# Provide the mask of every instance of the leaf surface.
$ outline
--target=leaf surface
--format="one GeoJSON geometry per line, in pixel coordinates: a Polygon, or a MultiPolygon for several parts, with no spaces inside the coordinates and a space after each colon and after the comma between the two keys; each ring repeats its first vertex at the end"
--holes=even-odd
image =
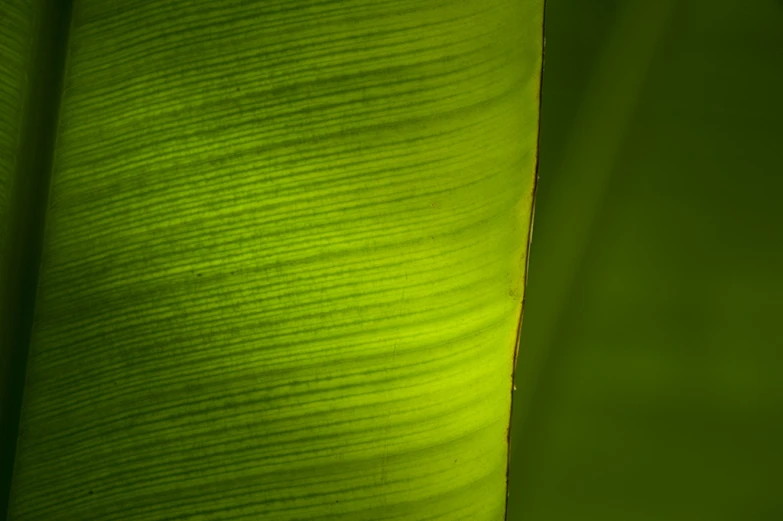
{"type": "Polygon", "coordinates": [[[541,59],[541,2],[511,0],[435,2],[117,2],[75,1],[69,38],[10,512],[12,521],[37,519],[498,520],[505,516],[508,430],[513,366],[521,310],[535,172],[541,59]]]}

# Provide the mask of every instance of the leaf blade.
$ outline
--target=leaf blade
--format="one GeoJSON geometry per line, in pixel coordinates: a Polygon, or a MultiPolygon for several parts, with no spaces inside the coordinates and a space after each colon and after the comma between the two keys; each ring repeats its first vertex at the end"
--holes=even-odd
{"type": "Polygon", "coordinates": [[[376,519],[498,519],[505,509],[506,433],[535,159],[538,75],[535,38],[519,36],[518,25],[537,2],[457,3],[449,9],[424,3],[398,14],[377,3],[308,4],[289,11],[290,3],[188,7],[191,3],[127,4],[124,10],[96,1],[76,5],[33,337],[11,519],[68,516],[135,519],[166,515],[280,519],[365,519],[371,511],[376,519]]]}

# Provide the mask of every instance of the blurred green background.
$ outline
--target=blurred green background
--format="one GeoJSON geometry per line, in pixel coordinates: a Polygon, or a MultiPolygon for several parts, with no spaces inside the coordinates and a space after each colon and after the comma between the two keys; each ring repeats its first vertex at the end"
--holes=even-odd
{"type": "Polygon", "coordinates": [[[783,337],[779,320],[783,282],[783,2],[775,0],[593,0],[548,0],[538,196],[512,423],[509,521],[592,520],[783,520],[783,337]]]}

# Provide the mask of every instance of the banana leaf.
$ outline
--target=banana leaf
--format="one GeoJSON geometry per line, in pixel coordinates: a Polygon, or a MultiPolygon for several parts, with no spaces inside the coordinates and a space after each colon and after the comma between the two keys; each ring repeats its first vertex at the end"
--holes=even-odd
{"type": "Polygon", "coordinates": [[[657,1],[639,0],[565,0],[546,3],[547,41],[541,135],[541,158],[535,227],[512,420],[509,521],[600,521],[770,521],[783,519],[783,449],[783,362],[780,324],[783,256],[783,167],[783,3],[778,1],[708,0],[657,1]]]}
{"type": "Polygon", "coordinates": [[[3,428],[9,520],[462,520],[501,520],[506,513],[509,422],[535,192],[542,55],[543,0],[369,1],[208,1],[8,0],[0,8],[0,206],[2,229],[3,428]]]}

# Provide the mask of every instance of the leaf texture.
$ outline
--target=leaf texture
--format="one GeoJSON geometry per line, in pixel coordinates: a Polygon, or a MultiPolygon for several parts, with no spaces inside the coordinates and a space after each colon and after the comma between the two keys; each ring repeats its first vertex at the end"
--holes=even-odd
{"type": "Polygon", "coordinates": [[[509,412],[535,175],[541,59],[542,2],[521,0],[224,2],[83,0],[74,3],[9,519],[14,520],[98,519],[103,520],[500,520],[505,515],[509,412]]]}

